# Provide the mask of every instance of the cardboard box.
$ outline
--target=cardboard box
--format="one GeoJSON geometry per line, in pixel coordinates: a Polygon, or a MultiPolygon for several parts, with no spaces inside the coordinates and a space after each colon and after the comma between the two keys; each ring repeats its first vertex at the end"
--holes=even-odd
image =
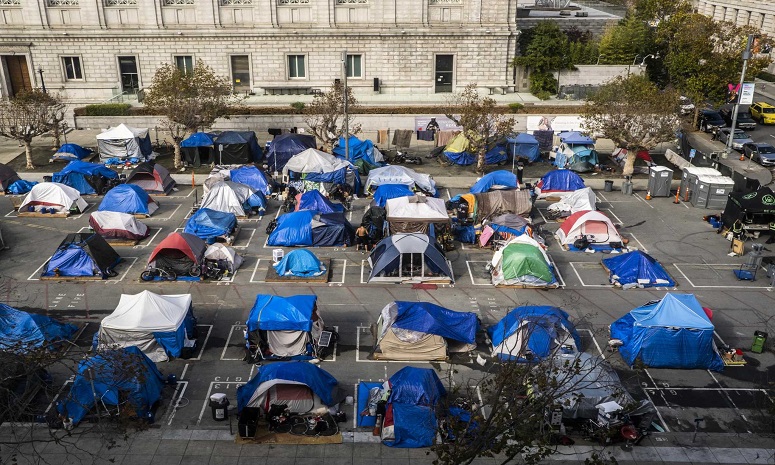
{"type": "Polygon", "coordinates": [[[732,244],[732,251],[736,254],[741,256],[744,255],[744,243],[742,240],[738,239],[733,239],[732,244]]]}

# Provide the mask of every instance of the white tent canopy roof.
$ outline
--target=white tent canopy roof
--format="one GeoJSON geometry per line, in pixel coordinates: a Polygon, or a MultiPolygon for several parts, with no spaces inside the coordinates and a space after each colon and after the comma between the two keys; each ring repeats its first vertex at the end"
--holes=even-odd
{"type": "Polygon", "coordinates": [[[406,167],[394,165],[387,166],[370,170],[365,185],[365,190],[367,190],[372,186],[379,186],[385,184],[401,184],[409,186],[411,188],[416,186],[430,193],[435,193],[435,183],[430,175],[418,173],[406,167]]]}
{"type": "Polygon", "coordinates": [[[290,158],[283,169],[283,173],[287,173],[291,171],[298,173],[329,173],[352,165],[348,161],[336,157],[332,155],[313,148],[309,148],[290,158]]]}
{"type": "Polygon", "coordinates": [[[144,138],[148,133],[148,128],[133,128],[122,123],[115,127],[110,128],[96,136],[97,140],[113,140],[132,139],[137,137],[144,138]]]}
{"type": "Polygon", "coordinates": [[[449,221],[449,216],[446,210],[445,202],[441,199],[419,195],[400,197],[388,200],[386,207],[388,220],[395,219],[405,219],[417,221],[449,221]]]}
{"type": "Polygon", "coordinates": [[[143,331],[153,332],[160,331],[174,331],[179,327],[185,318],[192,302],[191,294],[169,295],[160,295],[146,290],[136,295],[122,294],[118,305],[113,313],[104,318],[101,324],[103,328],[122,330],[143,331]]]}

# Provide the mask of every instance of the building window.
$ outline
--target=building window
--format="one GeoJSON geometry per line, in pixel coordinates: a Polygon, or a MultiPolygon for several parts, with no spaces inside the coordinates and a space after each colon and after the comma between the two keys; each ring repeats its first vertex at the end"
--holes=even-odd
{"type": "Polygon", "coordinates": [[[251,5],[253,4],[253,0],[221,0],[221,5],[224,6],[230,6],[247,5],[251,5]]]}
{"type": "Polygon", "coordinates": [[[292,5],[305,4],[309,4],[311,0],[279,0],[278,4],[283,5],[292,5]]]}
{"type": "Polygon", "coordinates": [[[79,0],[48,0],[47,5],[51,7],[59,7],[74,6],[78,6],[79,4],[79,0]]]}
{"type": "Polygon", "coordinates": [[[368,0],[336,0],[336,4],[341,5],[364,4],[368,4],[368,0]]]}
{"type": "Polygon", "coordinates": [[[118,6],[133,5],[137,5],[137,0],[105,0],[105,6],[118,6]]]}
{"type": "Polygon", "coordinates": [[[194,0],[163,0],[163,5],[169,6],[188,5],[192,5],[194,4],[194,0]]]}
{"type": "Polygon", "coordinates": [[[301,79],[306,78],[305,55],[288,55],[288,75],[289,79],[301,79]]]}
{"type": "Polygon", "coordinates": [[[62,57],[63,65],[64,69],[65,79],[69,81],[72,80],[83,80],[83,74],[82,70],[80,57],[76,56],[68,56],[62,57]]]}
{"type": "Polygon", "coordinates": [[[0,0],[0,5],[5,6],[9,6],[7,5],[14,6],[21,5],[21,0],[0,0]]]}
{"type": "Polygon", "coordinates": [[[347,55],[347,78],[363,78],[362,65],[362,55],[358,54],[359,55],[347,55]]]}
{"type": "Polygon", "coordinates": [[[462,0],[429,0],[429,4],[433,5],[435,4],[439,5],[448,4],[462,4],[462,0]]]}
{"type": "Polygon", "coordinates": [[[175,56],[174,58],[176,67],[183,73],[188,74],[193,71],[193,56],[175,56]]]}

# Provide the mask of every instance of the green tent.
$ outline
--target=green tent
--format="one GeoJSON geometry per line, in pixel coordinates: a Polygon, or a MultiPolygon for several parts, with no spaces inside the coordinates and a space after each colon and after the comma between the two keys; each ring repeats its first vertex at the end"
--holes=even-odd
{"type": "Polygon", "coordinates": [[[557,281],[552,270],[547,256],[538,243],[527,235],[522,235],[513,239],[494,255],[492,262],[492,282],[496,285],[511,285],[520,284],[539,287],[557,287],[557,281]]]}

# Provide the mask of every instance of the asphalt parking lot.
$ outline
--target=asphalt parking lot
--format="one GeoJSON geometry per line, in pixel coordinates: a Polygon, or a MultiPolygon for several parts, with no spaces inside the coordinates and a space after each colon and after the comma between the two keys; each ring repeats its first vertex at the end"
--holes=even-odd
{"type": "MultiPolygon", "coordinates": [[[[318,296],[318,306],[326,325],[339,327],[340,339],[334,355],[321,363],[351,393],[360,380],[385,380],[405,365],[433,367],[445,383],[462,383],[477,377],[480,367],[471,359],[454,359],[452,363],[406,363],[368,360],[371,337],[368,330],[384,305],[393,300],[430,301],[455,310],[477,312],[485,326],[493,324],[515,306],[528,304],[560,306],[577,319],[587,352],[605,356],[614,364],[633,397],[651,399],[658,409],[658,428],[665,432],[694,432],[696,418],[705,418],[705,432],[746,433],[771,433],[773,425],[765,411],[772,401],[769,395],[775,359],[772,353],[754,354],[749,352],[754,330],[768,330],[775,337],[775,297],[762,269],[756,281],[738,281],[732,273],[745,259],[728,256],[731,244],[703,221],[701,216],[716,212],[673,204],[671,198],[644,199],[643,191],[627,197],[619,192],[597,192],[599,208],[608,214],[633,245],[658,259],[677,282],[676,292],[694,293],[703,305],[713,309],[718,342],[745,350],[746,367],[727,367],[722,374],[698,370],[630,370],[616,354],[607,351],[608,325],[632,309],[664,295],[664,291],[635,289],[624,291],[610,287],[600,261],[606,255],[564,251],[550,238],[549,252],[562,284],[559,289],[543,290],[496,288],[490,285],[484,267],[493,251],[460,244],[448,255],[455,273],[455,282],[432,289],[416,289],[409,285],[365,283],[368,270],[366,255],[351,248],[323,248],[313,250],[321,258],[331,258],[332,273],[327,284],[265,283],[264,279],[275,247],[266,246],[266,224],[279,213],[279,202],[270,199],[267,216],[240,221],[242,229],[234,245],[246,261],[229,281],[194,283],[187,282],[145,283],[138,279],[154,246],[169,233],[182,228],[200,190],[183,186],[171,196],[157,198],[162,208],[145,221],[153,231],[150,237],[134,247],[115,247],[124,260],[116,277],[104,281],[76,283],[39,280],[40,269],[67,233],[87,230],[88,216],[102,198],[87,198],[90,207],[84,214],[69,218],[18,218],[7,198],[0,197],[0,217],[4,236],[12,249],[2,252],[3,274],[11,279],[2,290],[8,303],[17,307],[38,309],[84,326],[78,345],[88,347],[101,319],[115,308],[120,295],[148,289],[158,293],[191,293],[200,326],[200,350],[193,359],[159,363],[162,373],[177,375],[178,387],[168,387],[156,422],[164,429],[228,430],[230,425],[212,420],[207,404],[210,393],[224,392],[236,406],[236,388],[254,375],[258,366],[242,361],[242,329],[257,293],[288,295],[311,293],[318,296]]],[[[349,408],[347,431],[355,431],[355,441],[373,441],[370,432],[353,429],[354,406],[349,408]]],[[[369,199],[357,199],[350,219],[357,225],[369,199]]],[[[463,190],[440,188],[441,197],[455,196],[463,190]]],[[[548,220],[544,228],[549,238],[559,223],[548,220]]],[[[539,200],[537,216],[549,204],[539,200]]]]}

